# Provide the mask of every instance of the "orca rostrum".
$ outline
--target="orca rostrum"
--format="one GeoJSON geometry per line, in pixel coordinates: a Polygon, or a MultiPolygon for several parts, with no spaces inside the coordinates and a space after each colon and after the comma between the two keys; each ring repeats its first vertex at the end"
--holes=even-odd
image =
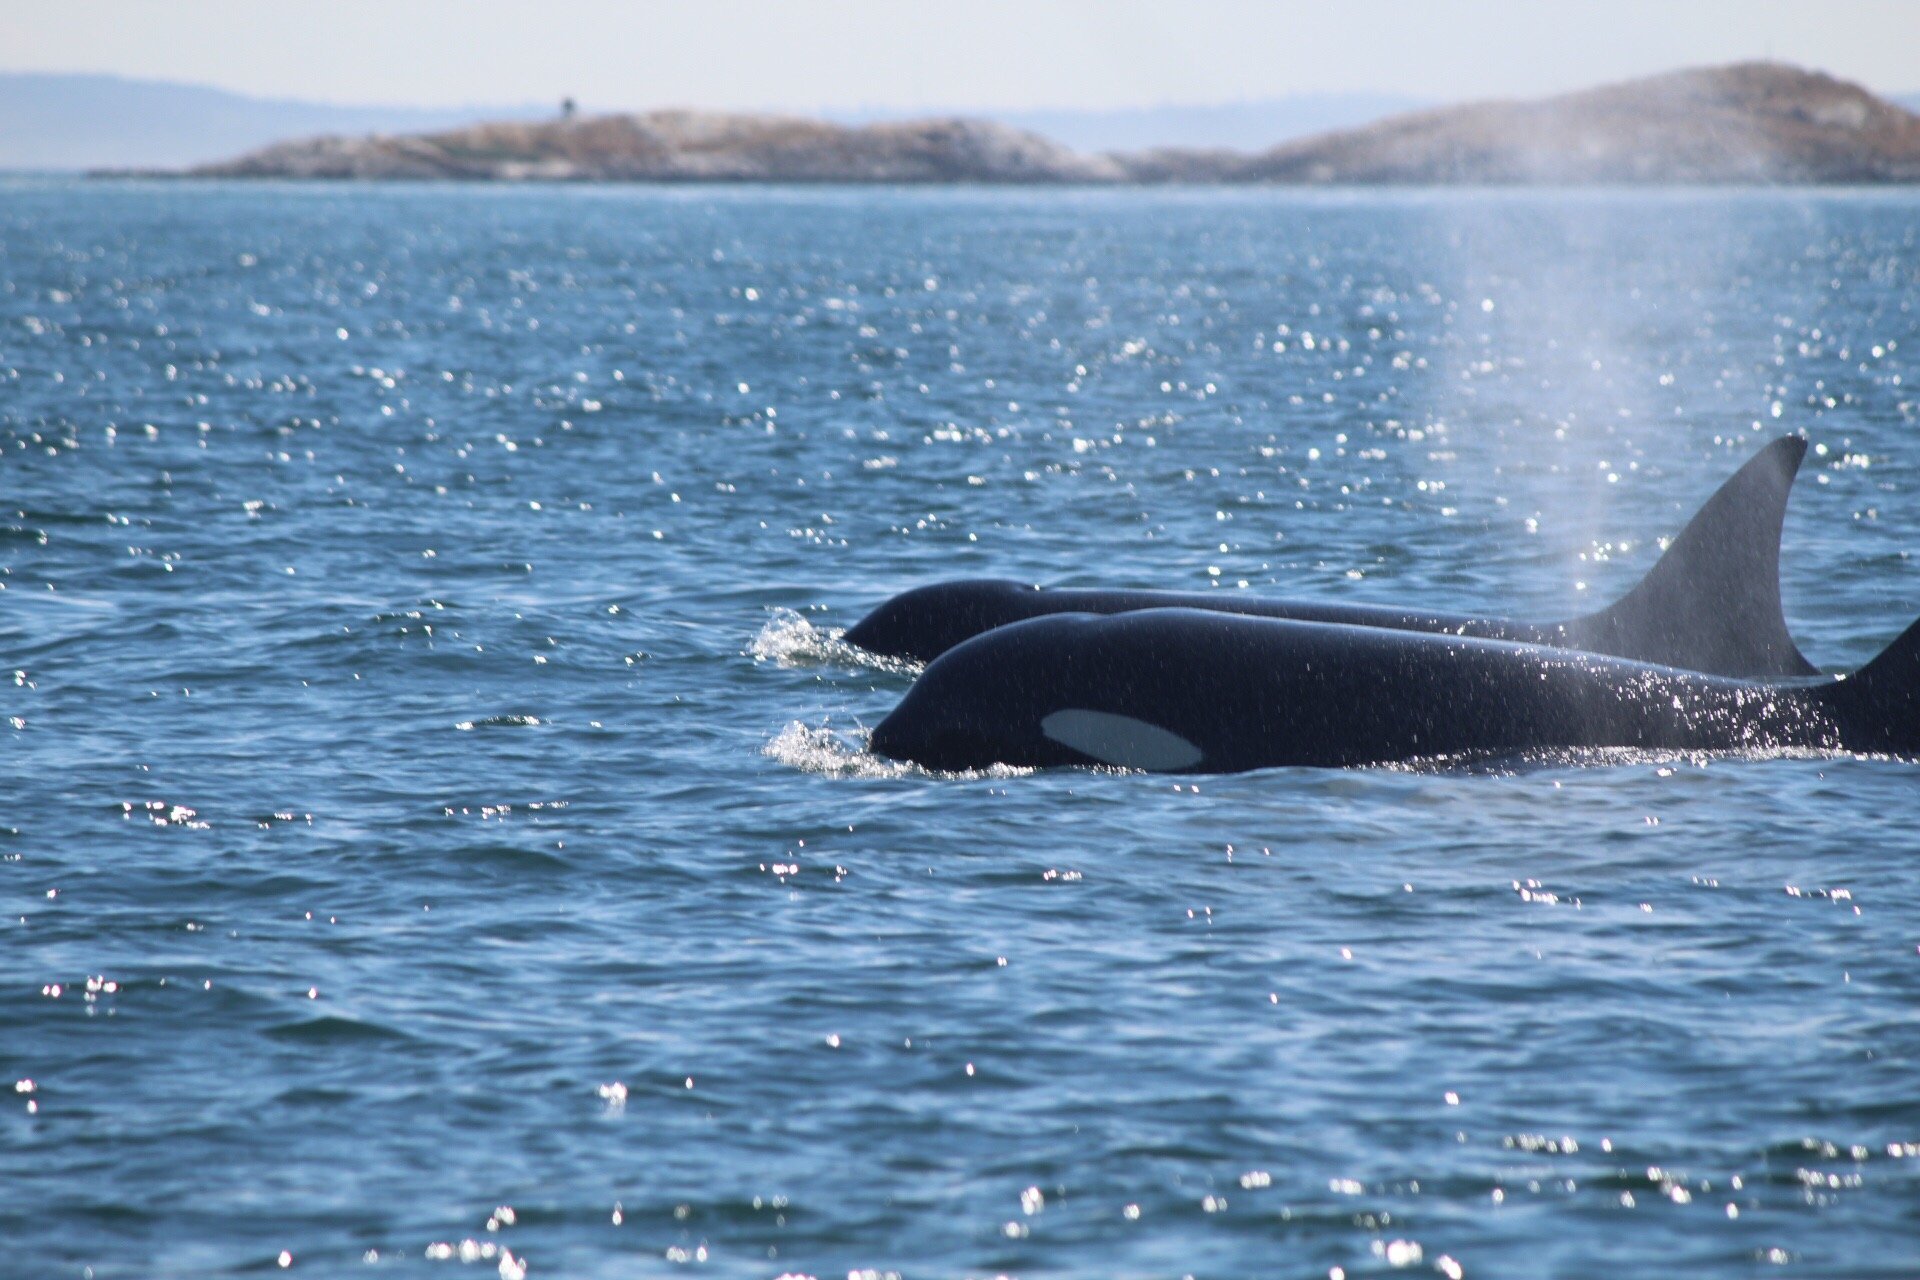
{"type": "Polygon", "coordinates": [[[1580,650],[1719,675],[1764,679],[1818,674],[1796,646],[1783,617],[1779,581],[1780,540],[1788,496],[1807,447],[1805,439],[1787,435],[1765,446],[1710,497],[1641,581],[1606,609],[1564,621],[1540,623],[1381,606],[1267,599],[1241,592],[1173,592],[1138,590],[1048,589],[994,579],[950,581],[909,590],[884,602],[846,632],[846,641],[876,654],[925,663],[974,636],[1013,622],[1058,613],[1112,614],[1168,607],[1529,643],[1580,650]]]}
{"type": "Polygon", "coordinates": [[[926,667],[895,710],[870,732],[873,753],[943,772],[992,766],[1102,766],[1176,773],[1225,773],[1275,766],[1364,766],[1428,760],[1545,759],[1590,749],[1635,749],[1653,752],[1814,752],[1920,757],[1920,622],[1851,676],[1811,680],[1756,680],[1717,676],[1553,646],[1479,637],[1182,609],[1148,609],[1115,615],[1061,614],[1011,623],[959,644],[926,667]]]}

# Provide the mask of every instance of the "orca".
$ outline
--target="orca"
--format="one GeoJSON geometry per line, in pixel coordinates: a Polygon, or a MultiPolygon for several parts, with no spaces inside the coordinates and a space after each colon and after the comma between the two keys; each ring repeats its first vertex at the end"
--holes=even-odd
{"type": "Polygon", "coordinates": [[[1723,677],[1545,645],[1476,637],[1180,609],[1150,609],[1114,615],[1057,614],[1010,624],[963,642],[932,662],[868,739],[873,754],[943,772],[991,767],[1103,766],[1171,773],[1226,773],[1277,766],[1363,766],[1426,760],[1525,759],[1595,747],[1667,752],[1794,750],[1920,757],[1920,621],[1852,676],[1767,682],[1723,677]]]}
{"type": "Polygon", "coordinates": [[[879,655],[925,664],[967,639],[1011,622],[1058,612],[1113,614],[1150,608],[1181,607],[1280,618],[1526,642],[1582,650],[1715,674],[1751,678],[1785,678],[1818,674],[1796,646],[1783,617],[1779,584],[1780,539],[1788,496],[1807,447],[1805,439],[1787,435],[1765,446],[1713,494],[1639,583],[1608,608],[1562,622],[1537,623],[1366,605],[1278,600],[1227,592],[1191,593],[1138,590],[1045,589],[997,579],[950,581],[909,590],[884,602],[844,634],[847,642],[879,655]]]}

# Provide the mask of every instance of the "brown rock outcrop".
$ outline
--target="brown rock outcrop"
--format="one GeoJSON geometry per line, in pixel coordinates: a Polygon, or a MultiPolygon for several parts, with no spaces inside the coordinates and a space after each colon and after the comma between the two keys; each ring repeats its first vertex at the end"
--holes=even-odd
{"type": "Polygon", "coordinates": [[[1600,183],[1727,184],[1887,183],[1920,181],[1920,117],[1845,81],[1782,64],[1751,63],[1682,71],[1546,99],[1475,103],[1392,117],[1365,127],[1295,141],[1252,155],[1223,150],[1169,149],[1122,155],[1084,155],[1037,135],[986,120],[940,119],[852,127],[797,117],[681,111],[478,125],[431,134],[295,140],[191,171],[191,176],[337,179],[949,183],[1596,184],[1600,183]]]}

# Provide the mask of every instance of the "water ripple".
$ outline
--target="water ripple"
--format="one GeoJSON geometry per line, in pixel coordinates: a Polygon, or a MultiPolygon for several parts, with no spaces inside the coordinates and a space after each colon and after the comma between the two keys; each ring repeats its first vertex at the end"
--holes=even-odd
{"type": "Polygon", "coordinates": [[[1558,618],[1618,595],[1757,441],[1799,430],[1813,445],[1787,520],[1781,579],[1794,635],[1825,670],[1864,662],[1920,608],[1915,198],[1899,192],[1286,193],[283,187],[0,179],[0,946],[0,1150],[21,1170],[0,1210],[9,1274],[192,1277],[247,1273],[867,1275],[1595,1275],[1914,1274],[1920,897],[1912,765],[1873,759],[1609,752],[1180,779],[1093,769],[938,776],[873,758],[864,740],[917,674],[847,647],[843,630],[896,590],[945,577],[1249,592],[1558,618]]]}

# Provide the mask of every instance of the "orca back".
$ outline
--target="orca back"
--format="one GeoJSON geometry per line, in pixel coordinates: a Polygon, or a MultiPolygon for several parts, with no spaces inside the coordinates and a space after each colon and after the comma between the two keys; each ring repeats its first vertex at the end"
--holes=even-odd
{"type": "Polygon", "coordinates": [[[1609,608],[1557,624],[1419,611],[1358,603],[1293,601],[1224,590],[1201,593],[1140,590],[1046,589],[1004,580],[962,580],[931,584],[893,596],[847,631],[847,642],[887,656],[927,663],[973,636],[1028,618],[1068,612],[1110,614],[1173,607],[1544,644],[1722,676],[1750,679],[1783,679],[1819,674],[1797,649],[1783,617],[1779,584],[1780,540],[1789,493],[1807,447],[1805,440],[1788,435],[1765,446],[1709,498],[1642,580],[1609,608]]]}

